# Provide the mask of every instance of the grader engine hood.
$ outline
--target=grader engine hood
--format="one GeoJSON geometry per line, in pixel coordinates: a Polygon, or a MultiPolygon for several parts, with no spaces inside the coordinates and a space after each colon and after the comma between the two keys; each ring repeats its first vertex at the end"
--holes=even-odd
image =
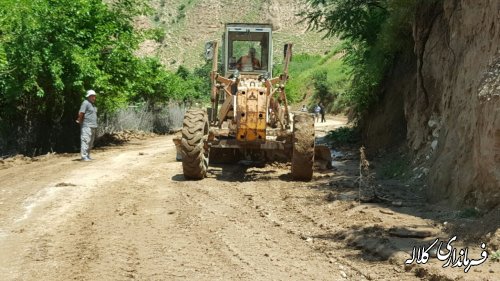
{"type": "Polygon", "coordinates": [[[236,109],[237,134],[236,139],[243,142],[265,142],[266,138],[266,130],[268,101],[267,96],[267,89],[264,84],[256,79],[242,79],[239,83],[234,106],[236,109]]]}

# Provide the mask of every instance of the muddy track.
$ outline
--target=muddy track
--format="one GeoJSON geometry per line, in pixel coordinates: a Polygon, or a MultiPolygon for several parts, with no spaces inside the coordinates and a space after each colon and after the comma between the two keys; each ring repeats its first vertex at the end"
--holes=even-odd
{"type": "Polygon", "coordinates": [[[176,161],[172,136],[132,142],[126,145],[98,150],[94,155],[95,161],[88,163],[79,162],[76,155],[60,155],[41,161],[0,170],[1,191],[0,214],[0,280],[419,280],[414,271],[404,269],[401,261],[392,262],[383,260],[340,237],[362,224],[368,228],[381,223],[379,208],[371,205],[359,205],[351,200],[325,201],[328,183],[341,176],[338,171],[325,171],[316,174],[312,182],[291,182],[290,166],[270,165],[260,168],[235,165],[209,166],[207,178],[201,181],[186,181],[182,175],[182,164],[176,161]]]}

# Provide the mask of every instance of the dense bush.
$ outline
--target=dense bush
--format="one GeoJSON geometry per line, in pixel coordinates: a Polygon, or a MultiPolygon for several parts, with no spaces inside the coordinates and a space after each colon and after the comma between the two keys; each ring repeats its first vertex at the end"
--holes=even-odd
{"type": "Polygon", "coordinates": [[[152,132],[161,134],[166,133],[172,130],[176,130],[182,127],[183,119],[186,109],[183,103],[170,102],[172,103],[157,105],[153,105],[146,103],[133,106],[125,107],[101,117],[99,121],[98,135],[111,134],[125,130],[132,131],[152,132]]]}
{"type": "Polygon", "coordinates": [[[356,128],[350,127],[340,127],[336,129],[328,132],[326,138],[330,141],[335,145],[342,145],[353,144],[359,141],[360,138],[359,133],[356,128]]]}
{"type": "Polygon", "coordinates": [[[410,0],[306,0],[310,5],[311,9],[303,14],[310,28],[325,31],[327,36],[335,36],[343,40],[342,48],[345,54],[343,60],[350,70],[350,76],[353,82],[348,87],[344,97],[347,105],[353,107],[357,113],[361,113],[377,100],[377,94],[380,84],[386,73],[393,63],[396,56],[412,52],[412,37],[411,22],[413,18],[412,14],[418,1],[410,0]]]}
{"type": "Polygon", "coordinates": [[[112,112],[133,102],[147,102],[151,104],[168,101],[174,99],[184,101],[201,97],[202,82],[184,78],[168,71],[154,58],[141,59],[133,55],[139,44],[145,38],[159,39],[163,37],[160,30],[146,30],[138,31],[134,29],[133,21],[136,16],[150,13],[150,8],[145,4],[146,0],[122,0],[112,1],[90,0],[0,0],[0,136],[9,136],[11,146],[24,153],[30,153],[52,150],[72,150],[78,146],[78,128],[75,124],[74,120],[85,91],[91,88],[96,90],[98,94],[97,104],[100,112],[112,112]]]}

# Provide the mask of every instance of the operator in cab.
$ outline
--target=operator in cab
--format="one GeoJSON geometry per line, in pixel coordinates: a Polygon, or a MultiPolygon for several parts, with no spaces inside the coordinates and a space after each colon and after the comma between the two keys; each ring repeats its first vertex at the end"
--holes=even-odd
{"type": "Polygon", "coordinates": [[[261,67],[260,61],[255,57],[256,53],[256,52],[255,48],[251,47],[249,50],[248,55],[243,56],[237,61],[236,66],[239,71],[244,71],[242,72],[248,71],[252,71],[258,69],[262,68],[261,67]]]}

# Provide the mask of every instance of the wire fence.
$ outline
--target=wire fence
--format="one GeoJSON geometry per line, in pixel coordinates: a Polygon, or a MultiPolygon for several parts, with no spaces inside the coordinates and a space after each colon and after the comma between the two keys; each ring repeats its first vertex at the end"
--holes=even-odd
{"type": "MultiPolygon", "coordinates": [[[[28,156],[35,156],[49,152],[73,152],[78,150],[80,146],[79,129],[75,124],[74,119],[67,121],[62,120],[54,126],[44,127],[44,124],[38,121],[20,123],[20,125],[13,126],[11,131],[4,130],[0,135],[0,159],[21,153],[28,156]],[[50,143],[44,144],[51,135],[58,143],[56,144],[50,143]],[[41,130],[46,133],[39,136],[35,134],[41,130]]],[[[143,104],[126,107],[112,113],[98,115],[99,125],[97,138],[98,137],[123,131],[133,131],[149,133],[164,134],[176,131],[182,128],[183,118],[188,106],[183,103],[176,103],[172,102],[167,104],[143,104]]]]}
{"type": "Polygon", "coordinates": [[[171,103],[164,105],[153,105],[147,104],[136,106],[131,106],[121,109],[116,112],[111,114],[107,114],[101,118],[98,131],[98,137],[107,133],[111,134],[117,132],[128,130],[133,131],[151,132],[159,134],[163,134],[177,130],[182,127],[183,120],[186,109],[185,105],[177,103],[171,103]]]}

